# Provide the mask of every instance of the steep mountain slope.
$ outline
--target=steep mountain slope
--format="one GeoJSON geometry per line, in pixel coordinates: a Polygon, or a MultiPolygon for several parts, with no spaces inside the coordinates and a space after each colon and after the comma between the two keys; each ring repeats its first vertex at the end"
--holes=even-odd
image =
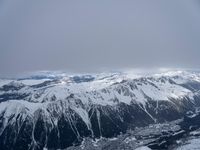
{"type": "Polygon", "coordinates": [[[102,138],[98,139],[84,138],[81,144],[82,145],[68,147],[66,150],[94,150],[133,150],[131,149],[138,150],[193,150],[199,150],[200,146],[199,142],[200,138],[200,113],[198,108],[193,112],[189,112],[181,119],[169,122],[164,123],[152,124],[145,127],[136,128],[133,130],[128,130],[125,134],[121,134],[116,137],[112,138],[102,138]]]}
{"type": "Polygon", "coordinates": [[[148,125],[154,123],[160,123],[177,119],[182,117],[186,111],[193,110],[200,105],[200,73],[188,71],[172,71],[167,73],[138,77],[133,77],[133,75],[125,73],[108,73],[85,75],[67,75],[63,73],[57,74],[49,72],[42,75],[34,75],[22,78],[8,80],[4,79],[0,80],[0,146],[2,150],[7,149],[41,149],[45,148],[52,149],[62,149],[70,146],[74,144],[80,144],[84,137],[90,137],[94,138],[105,137],[113,137],[134,128],[148,125]]]}

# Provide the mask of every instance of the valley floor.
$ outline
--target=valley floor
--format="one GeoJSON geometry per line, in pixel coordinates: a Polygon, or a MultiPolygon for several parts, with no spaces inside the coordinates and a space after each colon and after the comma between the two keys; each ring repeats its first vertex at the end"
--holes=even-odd
{"type": "Polygon", "coordinates": [[[122,134],[114,138],[102,138],[93,140],[89,138],[85,138],[81,144],[81,145],[77,146],[73,146],[66,149],[67,150],[152,150],[200,150],[200,124],[198,124],[200,116],[199,115],[194,115],[181,119],[171,122],[164,123],[162,124],[156,124],[150,125],[146,127],[136,128],[135,130],[131,130],[126,133],[127,134],[122,134]]]}

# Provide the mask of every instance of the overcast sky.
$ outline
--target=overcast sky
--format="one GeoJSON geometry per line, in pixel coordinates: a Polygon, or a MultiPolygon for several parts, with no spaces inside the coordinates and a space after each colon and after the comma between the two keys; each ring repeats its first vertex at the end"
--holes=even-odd
{"type": "Polygon", "coordinates": [[[0,0],[0,75],[8,75],[40,70],[64,70],[76,72],[92,72],[104,69],[111,70],[119,70],[125,68],[142,68],[169,67],[200,68],[200,2],[197,0],[89,0],[8,0],[0,0]]]}

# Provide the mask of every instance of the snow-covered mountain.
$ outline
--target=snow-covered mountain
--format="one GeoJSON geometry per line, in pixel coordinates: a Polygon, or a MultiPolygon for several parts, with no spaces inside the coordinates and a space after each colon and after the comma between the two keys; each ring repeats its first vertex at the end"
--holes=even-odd
{"type": "Polygon", "coordinates": [[[188,110],[193,110],[200,105],[200,72],[194,71],[167,71],[169,72],[142,76],[124,72],[95,74],[73,75],[69,75],[63,72],[59,73],[51,72],[40,73],[21,78],[9,79],[0,79],[0,146],[2,150],[11,149],[41,149],[45,148],[52,149],[63,149],[75,144],[81,143],[84,137],[98,138],[103,137],[110,138],[126,132],[127,130],[148,125],[154,123],[160,123],[177,119],[182,117],[188,110]]]}

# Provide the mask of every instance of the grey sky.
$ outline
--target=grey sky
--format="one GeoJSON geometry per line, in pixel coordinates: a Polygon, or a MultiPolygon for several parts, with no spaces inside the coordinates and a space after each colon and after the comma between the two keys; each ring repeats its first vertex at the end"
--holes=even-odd
{"type": "Polygon", "coordinates": [[[100,0],[58,0],[0,0],[0,75],[7,75],[25,72],[41,70],[65,70],[78,72],[97,71],[103,69],[140,68],[141,67],[176,67],[199,68],[200,64],[200,2],[197,0],[100,0]]]}

